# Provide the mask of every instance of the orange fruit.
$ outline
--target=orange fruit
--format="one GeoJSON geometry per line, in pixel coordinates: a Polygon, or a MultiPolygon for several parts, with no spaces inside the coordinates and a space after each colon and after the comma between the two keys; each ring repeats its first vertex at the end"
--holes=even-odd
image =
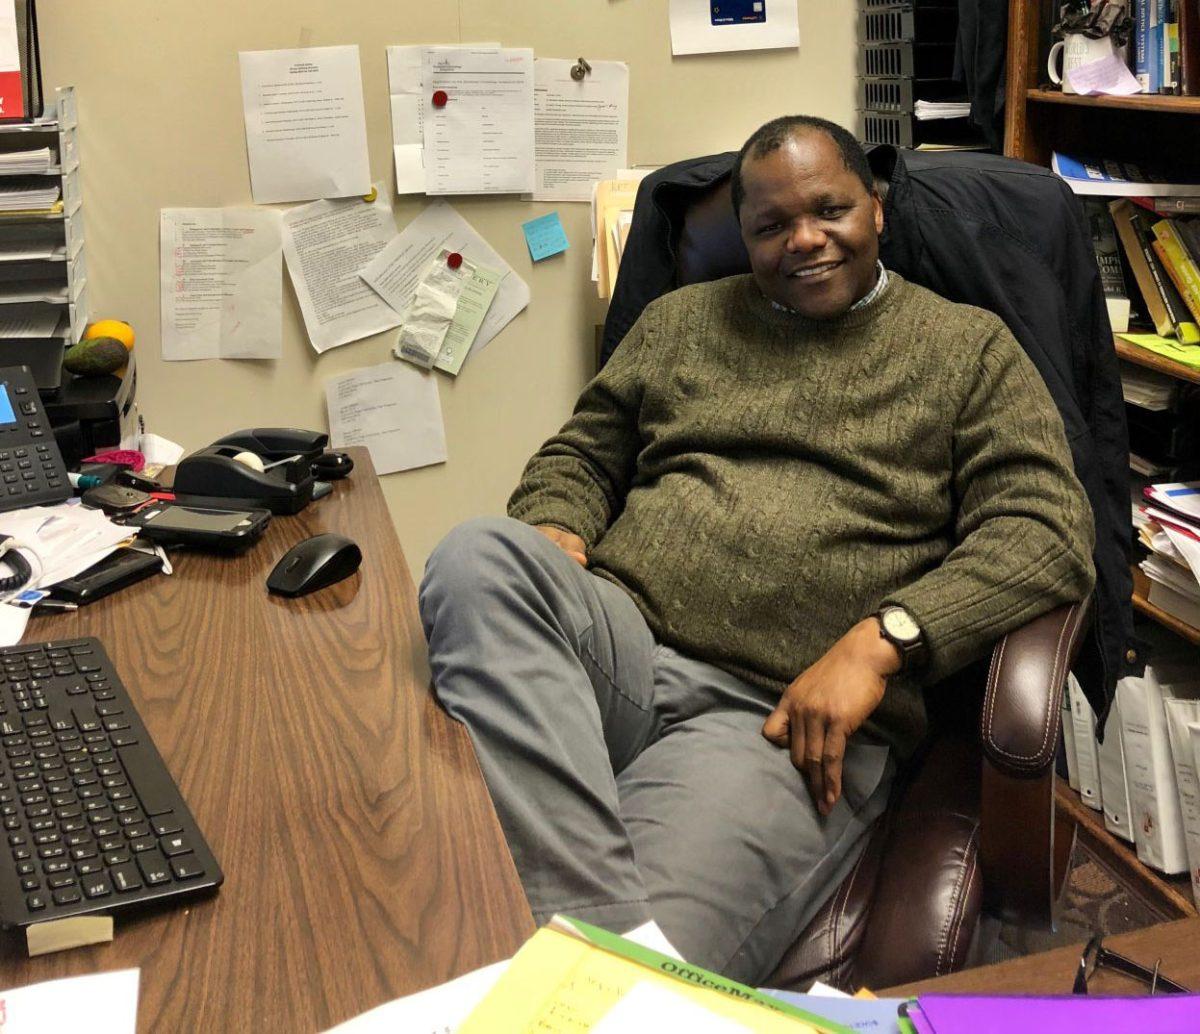
{"type": "Polygon", "coordinates": [[[133,328],[126,322],[113,319],[104,319],[89,324],[83,336],[83,340],[87,340],[100,337],[108,337],[117,339],[124,345],[127,350],[133,350],[135,338],[133,328]]]}

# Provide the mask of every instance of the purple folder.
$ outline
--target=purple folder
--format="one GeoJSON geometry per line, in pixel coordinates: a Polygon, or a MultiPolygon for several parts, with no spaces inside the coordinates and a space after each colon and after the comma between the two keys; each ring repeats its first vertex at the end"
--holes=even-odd
{"type": "Polygon", "coordinates": [[[1200,995],[1171,994],[1137,997],[1059,996],[981,996],[924,994],[908,1006],[908,1015],[919,1034],[1033,1034],[1044,1031],[1056,1034],[1097,1034],[1102,1031],[1153,1032],[1157,1034],[1196,1034],[1200,1029],[1200,995]]]}

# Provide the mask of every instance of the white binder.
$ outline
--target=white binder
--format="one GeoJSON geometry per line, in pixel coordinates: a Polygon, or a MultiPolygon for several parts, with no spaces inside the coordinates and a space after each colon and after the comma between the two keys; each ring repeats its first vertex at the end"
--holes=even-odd
{"type": "Polygon", "coordinates": [[[1075,733],[1070,695],[1070,680],[1063,689],[1061,700],[1061,726],[1068,773],[1068,781],[1070,788],[1078,792],[1080,788],[1077,759],[1076,754],[1075,733]]]}
{"type": "Polygon", "coordinates": [[[1168,698],[1164,700],[1169,739],[1177,781],[1187,858],[1194,899],[1200,907],[1200,781],[1197,777],[1196,763],[1187,727],[1200,722],[1200,701],[1193,699],[1176,699],[1168,698]]]}
{"type": "Polygon", "coordinates": [[[1071,706],[1071,717],[1074,730],[1074,748],[1081,799],[1086,806],[1101,811],[1101,792],[1100,769],[1096,738],[1096,725],[1094,712],[1075,676],[1071,673],[1068,677],[1067,688],[1071,706]]]}
{"type": "Polygon", "coordinates": [[[1105,826],[1108,831],[1132,843],[1134,838],[1131,820],[1129,792],[1126,773],[1119,703],[1119,699],[1114,699],[1106,719],[1104,741],[1098,746],[1102,802],[1105,826]]]}

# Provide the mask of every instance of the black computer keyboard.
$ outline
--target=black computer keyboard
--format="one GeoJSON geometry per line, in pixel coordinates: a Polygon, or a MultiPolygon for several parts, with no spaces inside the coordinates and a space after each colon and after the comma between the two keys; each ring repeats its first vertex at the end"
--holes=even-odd
{"type": "Polygon", "coordinates": [[[19,926],[86,913],[101,913],[214,889],[224,877],[98,639],[89,638],[0,648],[0,815],[10,864],[0,863],[0,925],[19,926]]]}

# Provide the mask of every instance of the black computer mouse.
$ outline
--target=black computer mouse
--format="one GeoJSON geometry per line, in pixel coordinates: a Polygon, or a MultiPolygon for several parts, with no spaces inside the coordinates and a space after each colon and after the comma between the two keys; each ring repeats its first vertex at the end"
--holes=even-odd
{"type": "Polygon", "coordinates": [[[361,551],[357,544],[343,536],[332,533],[324,533],[303,540],[295,545],[282,556],[268,576],[267,585],[270,592],[289,597],[301,596],[343,580],[358,570],[362,559],[361,551]]]}
{"type": "Polygon", "coordinates": [[[350,474],[354,466],[354,461],[344,452],[326,452],[312,460],[312,473],[318,480],[329,481],[343,478],[350,474]]]}

